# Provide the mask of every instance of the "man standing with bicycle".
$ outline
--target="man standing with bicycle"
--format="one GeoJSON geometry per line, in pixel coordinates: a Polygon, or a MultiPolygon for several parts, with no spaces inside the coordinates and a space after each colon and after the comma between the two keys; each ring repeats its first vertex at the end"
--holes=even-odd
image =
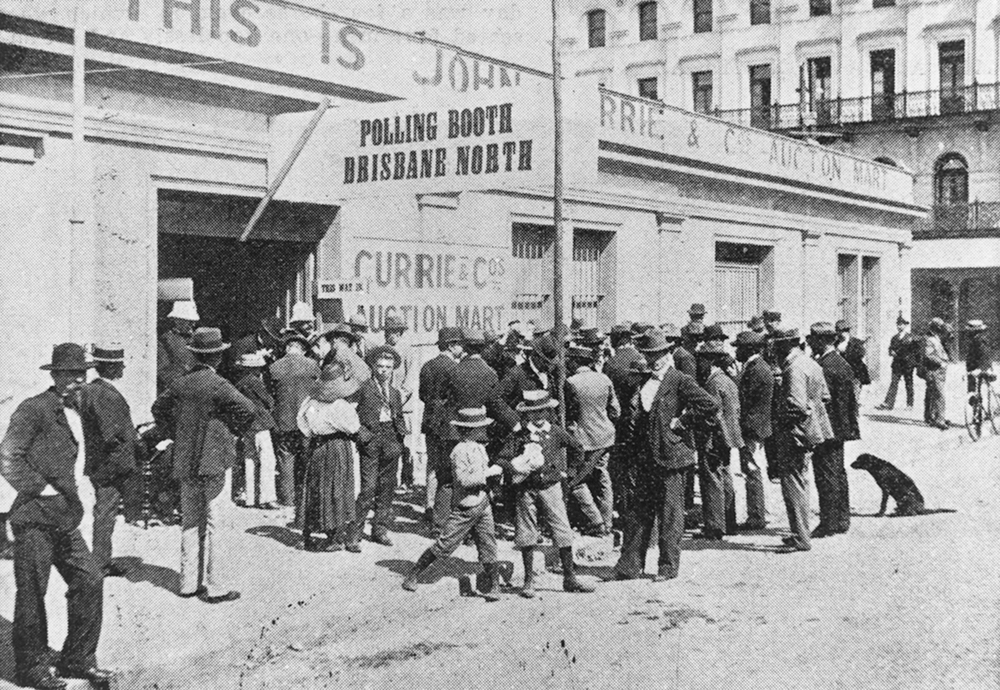
{"type": "Polygon", "coordinates": [[[985,337],[987,328],[983,321],[978,319],[972,319],[967,322],[966,327],[969,339],[966,360],[966,365],[969,400],[969,405],[974,403],[973,395],[981,396],[981,381],[991,375],[992,359],[985,337]]]}

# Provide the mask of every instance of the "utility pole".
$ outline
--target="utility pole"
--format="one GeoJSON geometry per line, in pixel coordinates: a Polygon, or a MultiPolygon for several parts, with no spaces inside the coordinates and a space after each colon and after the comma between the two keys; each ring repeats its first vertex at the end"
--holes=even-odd
{"type": "MultiPolygon", "coordinates": [[[[556,359],[555,394],[562,400],[565,382],[566,362],[564,341],[563,288],[563,156],[561,78],[561,69],[559,55],[558,0],[552,0],[552,51],[553,73],[554,137],[554,250],[553,254],[554,272],[553,294],[554,304],[554,324],[553,333],[556,340],[557,355],[556,359]]],[[[565,404],[558,407],[558,415],[561,425],[565,427],[565,404]]]]}

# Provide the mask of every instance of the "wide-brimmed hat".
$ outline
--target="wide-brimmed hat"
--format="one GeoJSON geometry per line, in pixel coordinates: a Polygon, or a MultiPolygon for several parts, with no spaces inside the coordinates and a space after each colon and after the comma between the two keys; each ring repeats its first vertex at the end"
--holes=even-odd
{"type": "Polygon", "coordinates": [[[75,343],[63,343],[53,347],[51,362],[40,367],[41,370],[56,371],[83,371],[93,367],[94,363],[86,361],[86,353],[83,347],[75,343]]]}
{"type": "Polygon", "coordinates": [[[900,313],[897,318],[896,323],[898,325],[907,325],[910,323],[908,319],[901,313],[900,313]]]}
{"type": "Polygon", "coordinates": [[[281,340],[283,327],[280,319],[276,316],[271,315],[263,318],[261,321],[261,329],[269,336],[275,340],[281,340]]]}
{"type": "Polygon", "coordinates": [[[673,348],[676,344],[675,340],[668,338],[664,331],[653,327],[637,339],[636,347],[640,352],[651,353],[666,351],[673,348]]]}
{"type": "Polygon", "coordinates": [[[290,323],[311,321],[315,321],[315,316],[310,304],[306,302],[297,302],[293,305],[291,315],[289,319],[290,323]]]}
{"type": "Polygon", "coordinates": [[[758,331],[764,329],[764,321],[762,317],[755,315],[747,322],[747,328],[753,331],[758,331]]]}
{"type": "Polygon", "coordinates": [[[92,359],[95,362],[110,363],[123,363],[125,358],[124,353],[124,349],[122,345],[118,343],[112,343],[105,345],[94,345],[92,353],[92,359]]]}
{"type": "Polygon", "coordinates": [[[450,424],[458,427],[471,428],[484,427],[493,423],[493,420],[487,416],[485,407],[478,407],[474,408],[467,408],[459,409],[457,413],[458,417],[450,422],[450,424]]]}
{"type": "Polygon", "coordinates": [[[320,376],[310,393],[310,397],[318,401],[328,403],[340,399],[346,398],[356,393],[360,386],[356,377],[346,378],[343,365],[338,362],[334,362],[322,369],[320,376]]]}
{"type": "Polygon", "coordinates": [[[762,348],[765,344],[766,340],[763,334],[751,330],[740,332],[736,337],[734,343],[737,347],[741,347],[757,349],[762,348]]]}
{"type": "Polygon", "coordinates": [[[835,331],[838,333],[847,332],[851,331],[851,326],[849,322],[845,319],[841,319],[836,321],[835,327],[835,331]]]}
{"type": "Polygon", "coordinates": [[[196,322],[200,320],[197,310],[195,302],[188,300],[174,301],[171,312],[168,314],[168,318],[176,318],[196,322]]]}
{"type": "Polygon", "coordinates": [[[693,303],[688,311],[689,316],[704,316],[707,312],[704,304],[700,303],[693,303]]]}
{"type": "Polygon", "coordinates": [[[537,389],[533,390],[525,390],[522,394],[522,402],[518,403],[516,407],[516,412],[524,412],[548,409],[558,407],[558,401],[552,398],[548,390],[542,389],[537,389]]]}
{"type": "Polygon", "coordinates": [[[984,331],[988,328],[982,320],[978,319],[972,319],[966,322],[966,330],[971,332],[984,331]]]}
{"type": "Polygon", "coordinates": [[[766,310],[762,312],[762,318],[764,322],[771,323],[778,321],[780,321],[782,317],[781,312],[777,311],[770,310],[766,310]]]}
{"type": "Polygon", "coordinates": [[[400,317],[396,315],[389,315],[384,318],[382,330],[385,331],[399,331],[401,332],[407,330],[406,325],[400,317]]]}
{"type": "Polygon", "coordinates": [[[227,350],[230,346],[230,344],[223,342],[220,328],[210,327],[199,327],[193,333],[191,339],[186,347],[191,351],[197,353],[208,354],[221,352],[227,350]]]}
{"type": "Polygon", "coordinates": [[[394,369],[399,367],[401,363],[401,357],[398,351],[394,348],[388,345],[379,345],[368,350],[365,355],[365,361],[373,370],[377,361],[382,358],[388,356],[392,358],[394,362],[394,369]]]}
{"type": "Polygon", "coordinates": [[[723,341],[728,340],[728,338],[720,324],[710,324],[712,325],[706,326],[702,334],[702,339],[705,341],[723,341]]]}
{"type": "Polygon", "coordinates": [[[347,324],[351,329],[355,328],[359,331],[364,332],[368,330],[368,322],[364,315],[359,313],[354,313],[348,320],[347,324]]]}
{"type": "Polygon", "coordinates": [[[339,321],[332,326],[323,333],[323,337],[331,340],[335,337],[343,337],[355,343],[358,339],[358,334],[351,330],[348,324],[339,321]]]}
{"type": "Polygon", "coordinates": [[[237,362],[238,366],[245,368],[262,368],[267,365],[264,352],[260,351],[242,354],[237,362]]]}
{"type": "Polygon", "coordinates": [[[461,341],[461,329],[454,327],[442,327],[438,332],[438,345],[444,345],[461,341]]]}

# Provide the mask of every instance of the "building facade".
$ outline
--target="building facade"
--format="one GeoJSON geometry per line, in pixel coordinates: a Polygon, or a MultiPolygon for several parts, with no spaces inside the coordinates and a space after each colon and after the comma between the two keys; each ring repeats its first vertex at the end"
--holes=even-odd
{"type": "MultiPolygon", "coordinates": [[[[918,327],[936,315],[955,325],[973,317],[987,321],[995,338],[999,330],[1000,224],[1000,171],[997,157],[1000,98],[1000,4],[994,1],[952,0],[686,0],[678,1],[564,0],[563,7],[563,46],[572,73],[594,75],[609,88],[656,99],[749,126],[813,139],[853,155],[904,167],[916,176],[916,200],[932,209],[914,231],[913,318],[918,327]]],[[[840,315],[864,327],[856,302],[844,295],[840,315]]],[[[841,267],[841,284],[854,285],[856,268],[846,259],[841,267]]]]}
{"type": "MultiPolygon", "coordinates": [[[[281,0],[223,3],[89,2],[93,14],[74,18],[61,3],[0,4],[0,180],[0,225],[6,238],[0,282],[0,316],[8,328],[8,359],[22,364],[0,372],[0,426],[18,401],[48,383],[37,368],[56,341],[122,342],[129,360],[122,387],[142,422],[156,391],[157,345],[166,287],[190,283],[203,323],[221,327],[228,339],[253,331],[266,315],[287,316],[294,301],[311,301],[324,324],[361,312],[376,332],[390,313],[404,318],[419,359],[433,355],[434,332],[445,324],[501,330],[514,318],[552,323],[552,230],[551,133],[545,101],[531,94],[551,91],[548,74],[281,0]],[[289,148],[325,98],[331,104],[245,242],[248,222],[289,158],[289,148]],[[359,142],[378,147],[363,181],[359,154],[348,169],[342,153],[359,142]],[[424,117],[422,133],[399,126],[411,110],[424,117]],[[437,113],[436,143],[428,149],[430,113],[437,113]],[[381,115],[398,106],[401,119],[381,115]]],[[[702,301],[731,334],[762,308],[779,309],[793,327],[853,299],[869,333],[887,335],[900,308],[908,308],[907,266],[912,226],[924,211],[914,200],[912,176],[901,169],[591,85],[569,119],[565,313],[604,328],[623,319],[683,322],[688,304],[702,301]]],[[[873,351],[873,369],[886,368],[885,356],[873,351]]]]}

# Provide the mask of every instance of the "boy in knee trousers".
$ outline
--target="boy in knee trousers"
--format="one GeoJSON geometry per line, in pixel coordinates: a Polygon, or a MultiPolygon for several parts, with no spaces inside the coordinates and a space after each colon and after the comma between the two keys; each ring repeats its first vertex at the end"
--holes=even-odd
{"type": "Polygon", "coordinates": [[[410,592],[417,589],[419,575],[435,561],[453,553],[468,535],[472,534],[485,575],[485,583],[480,593],[489,601],[498,601],[498,574],[497,551],[493,514],[486,488],[487,478],[502,473],[499,466],[490,466],[485,447],[487,439],[486,429],[493,420],[486,416],[486,407],[459,409],[457,419],[450,422],[458,431],[460,439],[451,454],[453,489],[452,507],[445,526],[435,543],[421,555],[403,582],[402,587],[410,592]]]}
{"type": "Polygon", "coordinates": [[[534,580],[533,555],[539,540],[538,511],[540,507],[560,554],[564,578],[563,587],[566,592],[592,592],[594,587],[577,579],[574,568],[572,545],[573,534],[568,521],[561,482],[566,478],[566,448],[579,451],[583,446],[565,430],[552,422],[550,412],[558,404],[545,389],[523,391],[523,401],[517,405],[517,411],[522,414],[522,426],[506,440],[498,461],[512,473],[515,486],[516,519],[515,524],[515,548],[521,550],[525,575],[521,595],[526,598],[534,597],[534,580]]]}

